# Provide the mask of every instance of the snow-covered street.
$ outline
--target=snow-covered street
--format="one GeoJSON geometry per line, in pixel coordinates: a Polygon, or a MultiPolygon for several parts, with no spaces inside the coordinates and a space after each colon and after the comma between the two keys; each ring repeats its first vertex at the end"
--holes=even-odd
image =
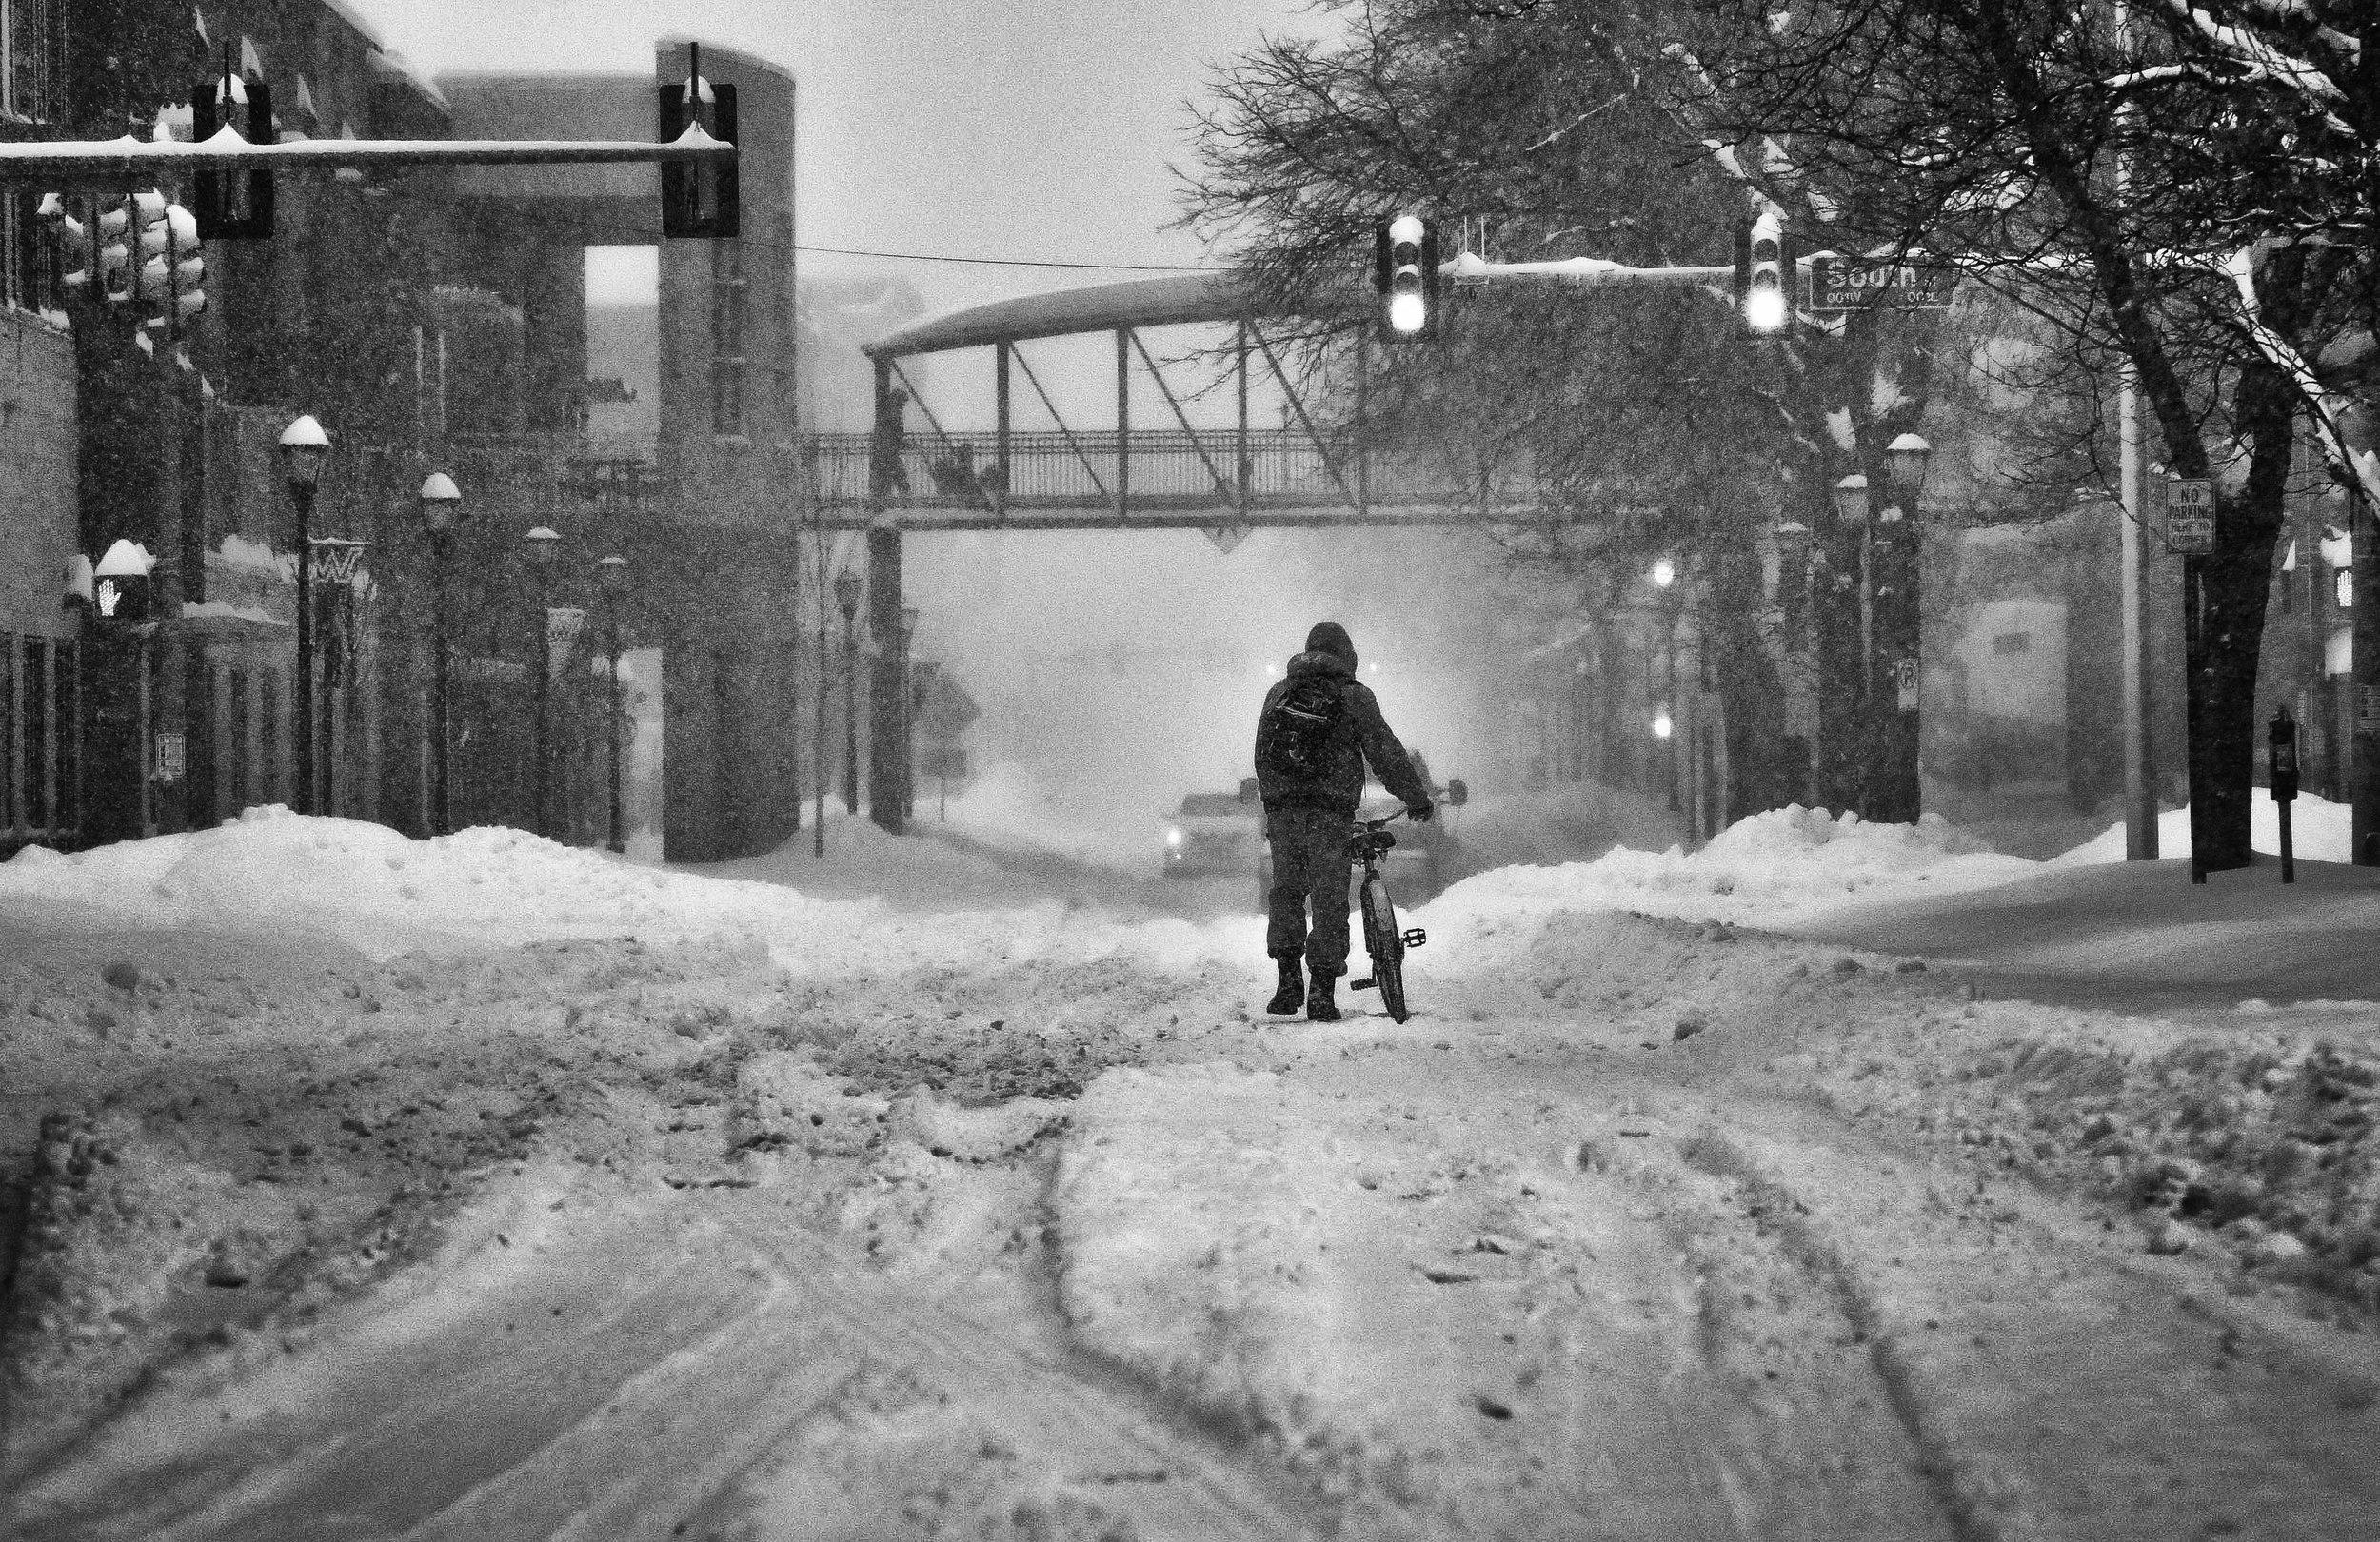
{"type": "Polygon", "coordinates": [[[1260,919],[1152,881],[837,820],[827,840],[718,871],[656,870],[498,830],[415,842],[375,826],[263,810],[217,830],[0,864],[0,1143],[26,1222],[12,1295],[7,1487],[24,1538],[1226,1537],[2366,1538],[2380,1506],[2378,962],[2331,951],[2322,998],[2239,989],[2213,960],[2272,936],[2369,934],[2357,879],[2312,863],[2291,892],[2261,866],[2192,894],[2173,866],[2050,866],[1976,851],[1947,827],[1854,827],[1791,810],[1748,820],[1703,851],[1490,871],[1422,907],[1402,1026],[1361,993],[1341,1023],[1266,1018],[1260,919]],[[2124,930],[2194,903],[2200,989],[2182,1012],[2126,980],[2124,930]],[[2021,987],[2060,971],[2101,982],[2086,1004],[2035,1005],[2021,987]]]}

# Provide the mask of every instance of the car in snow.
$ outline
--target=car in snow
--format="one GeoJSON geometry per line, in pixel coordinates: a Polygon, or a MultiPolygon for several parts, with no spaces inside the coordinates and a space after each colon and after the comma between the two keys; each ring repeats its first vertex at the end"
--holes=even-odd
{"type": "MultiPolygon", "coordinates": [[[[1430,823],[1400,820],[1390,827],[1398,842],[1383,858],[1382,872],[1393,900],[1399,906],[1413,906],[1434,897],[1447,886],[1456,846],[1451,811],[1466,803],[1469,789],[1459,777],[1441,785],[1433,781],[1424,758],[1417,752],[1410,755],[1417,773],[1432,790],[1435,812],[1430,823]]],[[[1398,813],[1405,805],[1377,780],[1368,779],[1355,819],[1364,821],[1398,813]]],[[[1258,897],[1259,909],[1266,904],[1272,879],[1272,860],[1268,842],[1259,867],[1258,897]]],[[[1350,862],[1349,908],[1358,907],[1362,873],[1350,862]]],[[[1254,778],[1243,783],[1242,796],[1253,807],[1259,799],[1254,778]]]]}
{"type": "Polygon", "coordinates": [[[1208,877],[1243,878],[1257,869],[1263,842],[1261,811],[1252,793],[1188,793],[1169,823],[1165,836],[1163,873],[1167,879],[1208,877]]]}

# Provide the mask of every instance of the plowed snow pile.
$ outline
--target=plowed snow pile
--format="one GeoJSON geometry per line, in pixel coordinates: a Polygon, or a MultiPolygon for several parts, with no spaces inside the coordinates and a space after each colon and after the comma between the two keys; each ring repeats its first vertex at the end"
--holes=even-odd
{"type": "Polygon", "coordinates": [[[1704,847],[1480,874],[1412,914],[1431,940],[1406,961],[1410,1021],[1348,990],[1342,1022],[1265,1019],[1262,923],[1050,902],[998,860],[840,826],[841,870],[792,846],[721,875],[652,868],[498,829],[418,842],[376,826],[261,810],[213,831],[0,864],[0,924],[100,937],[99,951],[0,957],[0,1153],[30,1216],[5,1362],[19,1414],[5,1457],[29,1538],[342,1535],[1106,1538],[1822,1536],[1839,1542],[2033,1535],[2362,1538],[2380,1497],[2380,1393],[2359,1370],[2380,1288],[2380,1055],[2364,1007],[2228,1008],[2186,1021],[1987,999],[1947,968],[1777,934],[1836,904],[1973,891],[2043,872],[1934,820],[1898,827],[1793,807],[1742,821],[1704,847]],[[139,950],[163,927],[219,939],[204,965],[163,967],[139,950]],[[863,869],[911,908],[945,892],[996,907],[926,912],[851,895],[863,869]],[[352,1512],[355,1470],[392,1474],[352,1512]]]}

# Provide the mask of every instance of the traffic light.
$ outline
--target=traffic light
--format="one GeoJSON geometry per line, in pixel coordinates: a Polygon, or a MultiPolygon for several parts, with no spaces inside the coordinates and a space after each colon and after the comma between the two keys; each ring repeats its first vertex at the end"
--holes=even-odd
{"type": "Polygon", "coordinates": [[[124,304],[135,297],[136,270],[132,262],[130,237],[131,212],[129,200],[108,199],[98,203],[90,227],[94,249],[92,270],[98,285],[98,296],[111,304],[124,304]]]}
{"type": "MultiPolygon", "coordinates": [[[[740,234],[740,187],[737,164],[732,160],[664,161],[661,166],[664,237],[668,238],[734,238],[740,234]]],[[[737,90],[734,85],[704,80],[700,71],[699,45],[689,44],[689,74],[685,82],[659,87],[659,138],[664,144],[676,141],[691,127],[700,127],[709,137],[731,145],[737,143],[737,90]]]]}
{"type": "MultiPolygon", "coordinates": [[[[197,233],[203,239],[240,240],[270,239],[274,225],[274,191],[271,172],[260,169],[246,171],[197,172],[194,176],[197,233]]],[[[278,141],[269,88],[261,78],[248,79],[233,69],[228,44],[221,78],[202,83],[192,94],[193,138],[202,144],[228,127],[251,145],[270,145],[278,141]]]]}
{"type": "Polygon", "coordinates": [[[1739,325],[1745,336],[1776,338],[1788,330],[1797,304],[1797,254],[1783,218],[1773,209],[1738,227],[1736,238],[1735,288],[1739,325]]]}
{"type": "Polygon", "coordinates": [[[36,218],[42,222],[61,260],[61,283],[68,290],[79,293],[90,280],[90,254],[86,245],[88,230],[86,225],[69,214],[63,198],[57,191],[44,192],[35,211],[36,218]]]}
{"type": "Polygon", "coordinates": [[[1435,336],[1438,330],[1438,239],[1435,225],[1416,215],[1407,214],[1380,223],[1376,229],[1376,285],[1380,304],[1379,327],[1383,341],[1395,343],[1416,341],[1435,336]]]}
{"type": "Polygon", "coordinates": [[[159,313],[142,324],[177,341],[182,335],[184,323],[203,310],[207,300],[202,287],[205,266],[199,247],[198,220],[189,210],[153,191],[135,195],[135,208],[138,219],[136,288],[139,301],[156,304],[159,313]]]}

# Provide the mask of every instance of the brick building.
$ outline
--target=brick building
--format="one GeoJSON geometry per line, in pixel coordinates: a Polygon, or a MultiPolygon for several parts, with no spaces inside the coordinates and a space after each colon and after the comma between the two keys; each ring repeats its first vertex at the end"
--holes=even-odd
{"type": "MultiPolygon", "coordinates": [[[[704,47],[703,74],[739,87],[743,239],[661,243],[659,426],[626,445],[589,435],[584,247],[660,242],[658,173],[650,165],[280,177],[272,239],[207,245],[208,308],[180,344],[140,336],[135,316],[61,285],[64,264],[32,217],[36,188],[5,199],[0,431],[0,843],[79,844],[209,823],[258,803],[293,801],[294,523],[274,444],[290,418],[310,411],[333,440],[311,534],[367,543],[358,583],[317,585],[316,722],[326,811],[427,829],[430,555],[414,493],[429,469],[450,471],[466,495],[453,560],[456,821],[530,823],[535,667],[542,630],[560,643],[550,679],[554,836],[601,839],[605,702],[594,649],[617,619],[625,646],[661,650],[668,855],[698,860],[765,849],[799,824],[793,706],[809,691],[794,621],[806,579],[784,492],[793,439],[792,80],[765,62],[704,47]],[[61,601],[66,563],[121,538],[155,554],[156,625],[136,633],[61,601]],[[616,619],[594,592],[595,559],[617,551],[636,577],[616,619]],[[565,538],[550,572],[531,568],[520,537],[541,524],[565,538]]],[[[9,10],[15,135],[90,138],[188,125],[190,93],[230,49],[243,73],[268,84],[283,136],[652,138],[656,82],[685,76],[688,45],[662,44],[652,76],[425,79],[335,0],[226,0],[198,9],[126,0],[73,6],[21,2],[9,10]]]]}

